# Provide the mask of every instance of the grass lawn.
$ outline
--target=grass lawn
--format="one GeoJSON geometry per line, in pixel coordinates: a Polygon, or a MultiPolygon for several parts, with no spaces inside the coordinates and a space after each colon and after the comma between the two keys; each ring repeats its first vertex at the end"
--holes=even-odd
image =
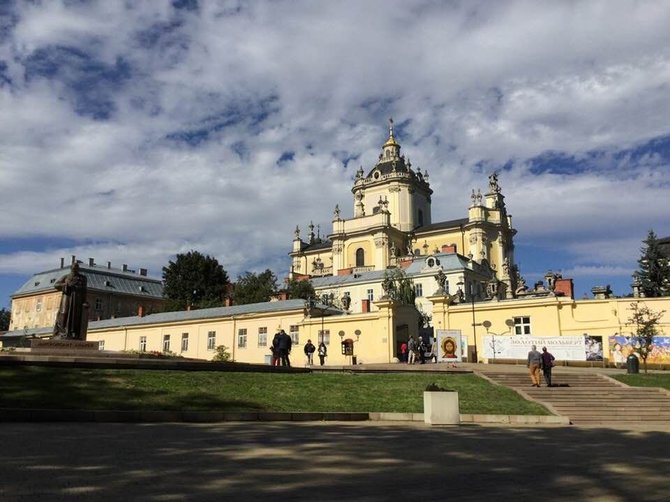
{"type": "Polygon", "coordinates": [[[458,391],[461,413],[527,415],[549,415],[548,411],[538,404],[526,401],[510,389],[492,384],[474,375],[370,374],[335,373],[331,374],[307,374],[157,371],[153,370],[112,370],[27,367],[0,368],[0,407],[5,408],[157,410],[272,411],[423,412],[423,391],[428,384],[435,383],[458,391]]]}
{"type": "Polygon", "coordinates": [[[613,377],[621,382],[631,386],[646,387],[655,387],[664,388],[670,390],[670,373],[647,373],[649,374],[640,373],[638,374],[634,374],[614,375],[613,377]]]}

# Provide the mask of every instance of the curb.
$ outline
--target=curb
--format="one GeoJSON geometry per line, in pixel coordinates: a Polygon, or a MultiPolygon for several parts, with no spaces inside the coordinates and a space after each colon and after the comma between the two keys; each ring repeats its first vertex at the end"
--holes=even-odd
{"type": "MultiPolygon", "coordinates": [[[[343,412],[230,412],[208,411],[148,411],[134,410],[130,411],[112,410],[59,410],[37,409],[0,409],[0,422],[84,422],[107,423],[199,423],[244,422],[260,421],[265,422],[318,422],[329,421],[358,422],[364,421],[383,422],[424,422],[424,413],[343,412]]],[[[560,416],[488,415],[460,414],[460,424],[497,425],[501,424],[518,425],[569,425],[569,418],[560,416]]]]}

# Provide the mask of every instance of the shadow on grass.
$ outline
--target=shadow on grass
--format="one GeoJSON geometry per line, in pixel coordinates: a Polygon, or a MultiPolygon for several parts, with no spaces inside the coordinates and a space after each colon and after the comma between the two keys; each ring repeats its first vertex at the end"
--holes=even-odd
{"type": "MultiPolygon", "coordinates": [[[[243,410],[266,411],[265,407],[255,402],[236,399],[224,399],[206,392],[195,390],[176,389],[172,387],[161,388],[157,385],[151,385],[151,380],[147,379],[149,384],[144,388],[136,379],[128,377],[133,370],[96,370],[72,368],[54,368],[35,366],[22,366],[18,367],[0,369],[2,408],[33,409],[132,410],[200,410],[239,411],[243,410]]],[[[152,372],[149,378],[156,378],[158,373],[152,372]]]]}

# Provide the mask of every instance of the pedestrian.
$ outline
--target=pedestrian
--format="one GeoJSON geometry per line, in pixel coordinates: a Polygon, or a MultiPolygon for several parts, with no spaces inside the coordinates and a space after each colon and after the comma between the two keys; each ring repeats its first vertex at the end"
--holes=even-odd
{"type": "Polygon", "coordinates": [[[408,364],[414,364],[416,359],[416,342],[414,339],[413,335],[410,335],[408,342],[408,364]]]}
{"type": "Polygon", "coordinates": [[[408,348],[407,343],[403,341],[401,344],[400,349],[400,362],[402,362],[406,363],[407,361],[407,354],[408,348]]]}
{"type": "Polygon", "coordinates": [[[436,364],[438,361],[437,357],[438,355],[438,347],[437,338],[433,337],[433,342],[431,346],[431,358],[436,364]]]}
{"type": "Polygon", "coordinates": [[[289,355],[291,351],[292,341],[290,336],[282,329],[280,332],[279,339],[278,347],[281,360],[281,365],[284,367],[291,367],[290,362],[289,355]]]}
{"type": "Polygon", "coordinates": [[[419,337],[418,350],[420,363],[425,365],[425,354],[427,350],[427,347],[423,339],[423,337],[419,337]]]}
{"type": "Polygon", "coordinates": [[[543,347],[541,356],[542,362],[542,369],[545,381],[548,387],[552,387],[552,369],[554,365],[555,358],[552,354],[548,352],[546,347],[543,347]]]}
{"type": "Polygon", "coordinates": [[[311,339],[308,339],[308,340],[304,347],[304,352],[307,358],[307,365],[312,367],[313,363],[313,355],[316,349],[316,348],[311,341],[311,339]]]}
{"type": "Polygon", "coordinates": [[[532,345],[531,350],[528,354],[527,363],[533,387],[540,387],[540,370],[542,358],[540,352],[537,352],[536,345],[532,345]]]}
{"type": "Polygon", "coordinates": [[[280,366],[280,361],[279,342],[281,333],[279,331],[275,333],[270,349],[272,353],[272,366],[280,366]]]}
{"type": "Polygon", "coordinates": [[[323,366],[325,362],[325,358],[327,355],[327,348],[324,342],[322,340],[319,345],[318,350],[318,354],[320,361],[320,365],[323,366]]]}

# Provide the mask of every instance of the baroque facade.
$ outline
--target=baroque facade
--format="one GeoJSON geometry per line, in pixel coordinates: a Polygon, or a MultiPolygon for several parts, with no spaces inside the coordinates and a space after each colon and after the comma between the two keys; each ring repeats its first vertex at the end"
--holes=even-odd
{"type": "Polygon", "coordinates": [[[433,192],[430,186],[428,172],[413,168],[411,161],[402,154],[391,120],[388,139],[382,146],[377,162],[366,172],[362,167],[357,171],[351,191],[353,196],[353,217],[344,218],[338,204],[333,213],[332,230],[325,239],[314,235],[314,224],[309,225],[306,240],[301,238],[300,229],[296,227],[292,246],[289,279],[310,280],[319,295],[341,300],[346,296],[346,302],[356,309],[362,304],[372,306],[375,298],[382,297],[384,273],[388,270],[403,269],[414,281],[420,306],[430,312],[431,304],[423,298],[443,289],[449,294],[467,301],[515,298],[523,287],[514,258],[514,229],[496,173],[490,174],[486,193],[473,189],[466,218],[433,222],[431,207],[433,192]]]}

